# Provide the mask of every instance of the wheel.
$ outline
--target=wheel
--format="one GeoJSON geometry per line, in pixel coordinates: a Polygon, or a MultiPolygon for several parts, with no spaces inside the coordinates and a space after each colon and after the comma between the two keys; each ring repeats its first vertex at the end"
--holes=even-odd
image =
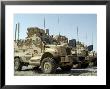
{"type": "Polygon", "coordinates": [[[14,61],[14,70],[16,71],[20,71],[22,68],[22,63],[21,63],[19,58],[15,58],[14,61]]]}
{"type": "Polygon", "coordinates": [[[73,64],[73,68],[76,69],[82,68],[81,67],[81,63],[76,63],[78,64],[73,64]]]}
{"type": "Polygon", "coordinates": [[[93,66],[97,66],[97,58],[93,58],[90,62],[89,64],[93,66]]]}
{"type": "Polygon", "coordinates": [[[93,67],[94,66],[94,62],[90,62],[89,65],[89,67],[93,67]]]}
{"type": "Polygon", "coordinates": [[[73,65],[69,66],[70,65],[66,66],[61,66],[60,68],[64,71],[70,71],[72,69],[73,65]]]}
{"type": "Polygon", "coordinates": [[[83,63],[81,63],[81,68],[87,68],[89,65],[89,63],[85,62],[83,63]]]}
{"type": "Polygon", "coordinates": [[[39,68],[39,66],[35,67],[34,66],[33,70],[38,70],[39,68]]]}
{"type": "Polygon", "coordinates": [[[97,66],[97,61],[98,60],[94,61],[94,66],[97,66]]]}
{"type": "Polygon", "coordinates": [[[94,65],[92,66],[97,66],[97,58],[94,58],[94,62],[93,60],[94,65]]]}
{"type": "Polygon", "coordinates": [[[47,74],[51,73],[55,73],[55,72],[57,68],[57,66],[55,60],[52,58],[51,58],[47,57],[49,58],[44,58],[41,63],[41,69],[43,73],[47,74]]]}

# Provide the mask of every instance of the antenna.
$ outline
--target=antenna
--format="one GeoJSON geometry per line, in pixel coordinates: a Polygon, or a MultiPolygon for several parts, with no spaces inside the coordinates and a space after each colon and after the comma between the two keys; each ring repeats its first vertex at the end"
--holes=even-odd
{"type": "Polygon", "coordinates": [[[58,25],[59,23],[59,15],[58,17],[58,25]]]}
{"type": "Polygon", "coordinates": [[[78,33],[79,35],[78,30],[78,25],[77,28],[77,39],[79,43],[79,40],[78,33]]]}
{"type": "Polygon", "coordinates": [[[77,27],[77,41],[78,39],[77,46],[77,55],[78,57],[79,47],[79,42],[78,31],[78,25],[77,27]]]}
{"type": "Polygon", "coordinates": [[[58,26],[57,26],[59,30],[59,15],[58,17],[58,26]]]}
{"type": "Polygon", "coordinates": [[[18,22],[18,41],[19,39],[19,32],[20,34],[19,28],[20,24],[18,22]]]}
{"type": "MultiPolygon", "coordinates": [[[[93,31],[92,33],[92,46],[93,44],[93,31]]],[[[94,46],[93,47],[94,49],[94,46]]],[[[92,49],[92,51],[93,51],[93,50],[92,49]]]]}
{"type": "Polygon", "coordinates": [[[44,31],[45,29],[45,16],[44,18],[44,31]]]}
{"type": "Polygon", "coordinates": [[[86,33],[86,46],[87,44],[87,31],[86,33]]]}
{"type": "Polygon", "coordinates": [[[15,32],[15,43],[16,41],[16,37],[17,29],[17,25],[16,23],[15,32]]]}
{"type": "Polygon", "coordinates": [[[92,46],[93,44],[93,31],[92,33],[92,46]]]}

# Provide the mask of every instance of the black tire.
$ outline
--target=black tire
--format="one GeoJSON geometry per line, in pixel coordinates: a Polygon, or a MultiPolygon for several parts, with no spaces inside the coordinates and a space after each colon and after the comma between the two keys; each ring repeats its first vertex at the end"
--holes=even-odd
{"type": "Polygon", "coordinates": [[[14,69],[15,71],[19,71],[22,70],[22,64],[19,58],[15,58],[14,61],[14,69]]]}
{"type": "Polygon", "coordinates": [[[81,68],[87,68],[89,65],[89,63],[85,62],[83,63],[81,63],[81,68]]]}
{"type": "Polygon", "coordinates": [[[70,65],[66,66],[61,66],[60,68],[64,71],[70,71],[72,69],[73,65],[69,66],[70,65]]]}
{"type": "Polygon", "coordinates": [[[33,70],[38,70],[39,68],[39,66],[35,67],[34,66],[33,70]]]}
{"type": "Polygon", "coordinates": [[[89,67],[93,67],[94,66],[94,62],[90,62],[89,65],[89,67]]]}
{"type": "Polygon", "coordinates": [[[77,64],[73,64],[73,67],[74,69],[78,69],[81,68],[81,63],[77,63],[77,64]],[[74,66],[75,65],[75,68],[74,66]]]}
{"type": "Polygon", "coordinates": [[[55,73],[57,68],[57,65],[54,59],[52,58],[46,57],[48,58],[44,58],[41,63],[41,69],[43,73],[47,74],[51,73],[55,73]]]}
{"type": "Polygon", "coordinates": [[[93,66],[97,66],[97,61],[94,61],[93,66]]]}
{"type": "Polygon", "coordinates": [[[94,58],[94,66],[97,66],[97,58],[94,58]]]}

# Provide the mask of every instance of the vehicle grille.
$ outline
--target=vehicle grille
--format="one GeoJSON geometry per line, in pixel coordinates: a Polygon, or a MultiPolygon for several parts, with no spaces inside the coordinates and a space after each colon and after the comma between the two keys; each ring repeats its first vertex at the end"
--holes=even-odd
{"type": "Polygon", "coordinates": [[[66,50],[67,55],[71,55],[71,49],[67,47],[66,50]]]}

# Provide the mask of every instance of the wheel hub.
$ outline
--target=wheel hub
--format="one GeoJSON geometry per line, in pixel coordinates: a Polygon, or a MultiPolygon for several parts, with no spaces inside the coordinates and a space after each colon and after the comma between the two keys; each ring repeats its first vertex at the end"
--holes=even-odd
{"type": "Polygon", "coordinates": [[[49,71],[51,68],[51,64],[47,62],[46,63],[45,61],[44,66],[45,71],[49,71]]]}
{"type": "Polygon", "coordinates": [[[19,65],[19,62],[17,61],[15,61],[14,65],[16,70],[17,69],[19,65]]]}

